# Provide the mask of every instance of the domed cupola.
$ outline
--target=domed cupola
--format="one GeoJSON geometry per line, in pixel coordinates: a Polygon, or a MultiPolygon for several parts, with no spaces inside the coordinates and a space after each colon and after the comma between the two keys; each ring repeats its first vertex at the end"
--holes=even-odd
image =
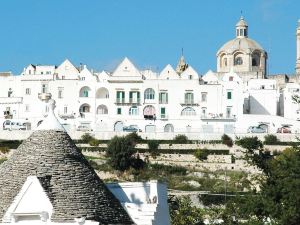
{"type": "Polygon", "coordinates": [[[242,16],[235,26],[236,34],[235,38],[227,42],[218,50],[217,55],[217,72],[224,73],[228,73],[232,67],[235,73],[239,73],[244,81],[253,78],[265,78],[266,74],[267,56],[266,52],[257,42],[253,40],[248,37],[248,24],[242,16]]]}
{"type": "Polygon", "coordinates": [[[248,25],[247,23],[241,15],[241,17],[239,21],[236,25],[236,37],[239,38],[243,38],[248,36],[248,25]]]}

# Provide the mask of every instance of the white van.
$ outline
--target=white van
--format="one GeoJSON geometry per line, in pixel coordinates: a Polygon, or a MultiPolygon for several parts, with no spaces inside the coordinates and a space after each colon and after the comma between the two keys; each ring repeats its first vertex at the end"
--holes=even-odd
{"type": "Polygon", "coordinates": [[[26,130],[26,122],[18,121],[10,120],[6,120],[3,124],[3,130],[26,130]]]}

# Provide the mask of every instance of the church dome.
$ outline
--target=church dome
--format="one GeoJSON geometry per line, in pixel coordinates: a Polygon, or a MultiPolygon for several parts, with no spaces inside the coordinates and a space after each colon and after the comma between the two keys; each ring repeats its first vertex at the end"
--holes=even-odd
{"type": "Polygon", "coordinates": [[[266,73],[267,53],[257,42],[253,40],[248,37],[248,25],[242,16],[235,26],[236,36],[235,38],[227,42],[218,50],[217,54],[217,72],[228,73],[232,67],[234,72],[247,74],[247,77],[256,76],[264,77],[266,73]],[[253,75],[248,75],[251,73],[253,75]]]}
{"type": "Polygon", "coordinates": [[[225,43],[218,51],[217,55],[218,55],[223,52],[228,53],[232,53],[238,50],[248,53],[250,53],[254,51],[255,50],[259,50],[264,51],[264,49],[255,41],[249,38],[243,37],[245,38],[236,38],[225,43]]]}

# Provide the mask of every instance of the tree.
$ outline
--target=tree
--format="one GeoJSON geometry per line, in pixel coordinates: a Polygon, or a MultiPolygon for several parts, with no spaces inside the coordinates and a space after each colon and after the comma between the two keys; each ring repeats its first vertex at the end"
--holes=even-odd
{"type": "Polygon", "coordinates": [[[265,224],[266,221],[272,221],[267,224],[294,225],[298,225],[300,220],[300,153],[298,148],[292,147],[294,148],[288,148],[279,155],[270,158],[264,157],[259,158],[262,161],[253,161],[258,167],[263,168],[265,178],[260,181],[260,191],[258,192],[254,191],[243,197],[234,199],[234,201],[226,205],[226,213],[224,213],[224,217],[225,225],[227,220],[229,225],[231,219],[230,215],[234,215],[238,218],[241,218],[249,222],[245,224],[265,224]],[[263,165],[268,165],[265,167],[260,167],[263,165]]]}
{"type": "Polygon", "coordinates": [[[203,218],[202,220],[203,214],[203,213],[201,209],[191,205],[191,201],[189,197],[187,196],[183,196],[185,197],[177,198],[173,201],[170,202],[173,203],[169,205],[170,207],[170,211],[171,221],[172,225],[204,225],[203,218]]]}
{"type": "Polygon", "coordinates": [[[264,139],[264,144],[269,145],[273,145],[279,143],[279,141],[277,137],[277,136],[270,134],[269,134],[265,136],[264,139]]]}
{"type": "Polygon", "coordinates": [[[118,137],[116,136],[109,141],[106,153],[109,159],[108,161],[111,166],[115,169],[117,170],[124,171],[132,167],[136,169],[138,169],[142,168],[144,164],[143,160],[139,158],[139,154],[135,156],[136,151],[134,147],[136,142],[133,139],[131,135],[128,135],[124,137],[118,137]]]}
{"type": "Polygon", "coordinates": [[[205,147],[204,149],[197,149],[194,154],[195,157],[200,160],[203,161],[203,160],[207,160],[209,153],[209,149],[208,151],[205,147]]]}
{"type": "Polygon", "coordinates": [[[148,143],[147,141],[149,151],[152,157],[157,157],[155,156],[159,155],[158,149],[159,145],[159,141],[155,140],[148,140],[148,143]]]}
{"type": "Polygon", "coordinates": [[[178,135],[176,135],[173,141],[175,144],[188,144],[189,140],[188,142],[188,137],[186,135],[180,134],[178,135]]]}
{"type": "Polygon", "coordinates": [[[228,146],[228,147],[232,147],[233,146],[233,142],[232,138],[225,134],[223,134],[221,138],[222,142],[222,144],[224,144],[228,146]]]}

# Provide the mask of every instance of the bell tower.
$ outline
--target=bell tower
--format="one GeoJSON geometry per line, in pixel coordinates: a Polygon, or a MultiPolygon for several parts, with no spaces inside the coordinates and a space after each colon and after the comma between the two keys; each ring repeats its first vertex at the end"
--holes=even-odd
{"type": "Polygon", "coordinates": [[[296,74],[300,74],[300,18],[298,21],[298,25],[296,33],[296,43],[297,47],[296,52],[296,74]]]}

